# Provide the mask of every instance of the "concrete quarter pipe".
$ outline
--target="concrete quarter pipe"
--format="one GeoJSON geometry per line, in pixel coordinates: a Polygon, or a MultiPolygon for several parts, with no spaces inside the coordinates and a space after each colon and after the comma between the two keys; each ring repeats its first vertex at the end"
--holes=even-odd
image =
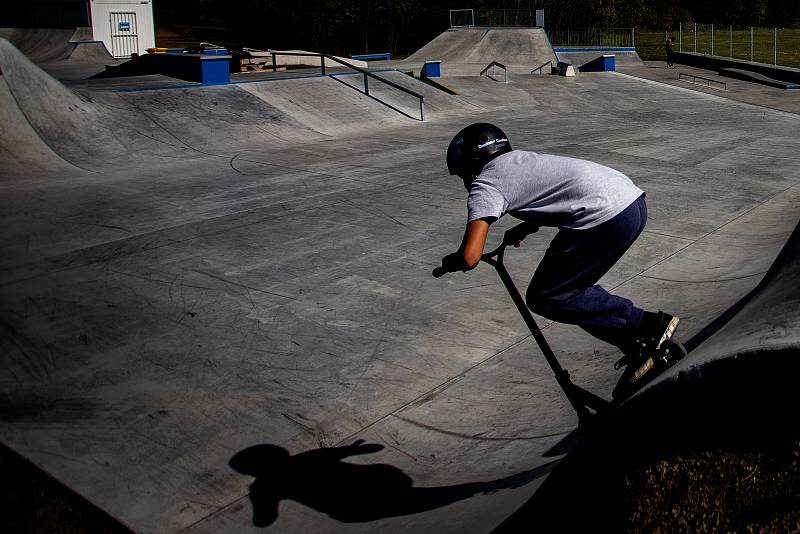
{"type": "Polygon", "coordinates": [[[548,61],[555,63],[557,59],[543,28],[504,29],[465,28],[445,31],[425,46],[407,58],[403,63],[422,63],[427,60],[438,60],[442,62],[442,75],[462,75],[475,76],[491,62],[496,61],[506,65],[511,72],[527,73],[548,61]]]}

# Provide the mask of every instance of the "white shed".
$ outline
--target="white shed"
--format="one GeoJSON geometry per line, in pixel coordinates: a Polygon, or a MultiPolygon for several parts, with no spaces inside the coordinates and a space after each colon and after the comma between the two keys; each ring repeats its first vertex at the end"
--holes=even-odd
{"type": "Polygon", "coordinates": [[[91,0],[91,20],[94,39],[102,42],[115,58],[127,58],[134,54],[145,54],[147,48],[155,47],[155,36],[152,0],[91,0]]]}

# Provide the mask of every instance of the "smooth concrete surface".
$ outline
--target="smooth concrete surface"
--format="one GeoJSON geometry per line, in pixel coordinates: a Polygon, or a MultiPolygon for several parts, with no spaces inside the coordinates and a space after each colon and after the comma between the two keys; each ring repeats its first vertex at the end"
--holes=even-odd
{"type": "MultiPolygon", "coordinates": [[[[465,217],[465,191],[447,173],[443,154],[454,132],[472,121],[490,121],[502,126],[516,147],[594,160],[622,170],[647,192],[649,223],[639,240],[601,283],[649,309],[663,309],[684,318],[677,336],[688,341],[758,285],[797,225],[800,202],[799,115],[619,73],[581,74],[574,78],[512,75],[507,85],[465,75],[441,79],[460,95],[430,95],[431,111],[424,122],[408,118],[332,79],[266,81],[220,87],[152,87],[165,79],[130,80],[132,91],[121,91],[124,80],[59,84],[0,39],[0,99],[13,128],[1,129],[0,148],[15,157],[0,161],[3,258],[0,262],[1,440],[97,505],[139,532],[488,532],[526,502],[575,444],[576,418],[490,266],[434,280],[430,270],[459,244],[465,217]]],[[[619,353],[574,327],[542,321],[544,333],[576,382],[607,398],[619,375],[612,367],[619,353]]],[[[556,231],[546,228],[506,255],[510,271],[522,288],[556,231]]],[[[796,307],[796,285],[770,294],[796,307]]],[[[784,345],[796,345],[796,321],[785,323],[784,345]]],[[[514,221],[500,220],[489,236],[493,245],[514,221]]],[[[680,370],[705,367],[700,347],[680,370]]]]}
{"type": "Polygon", "coordinates": [[[617,70],[622,73],[697,92],[701,92],[775,110],[780,110],[800,115],[800,92],[785,90],[767,86],[750,81],[738,80],[722,76],[715,70],[701,69],[685,65],[675,64],[675,68],[667,68],[664,61],[649,61],[642,65],[622,65],[617,70]],[[714,84],[710,87],[705,87],[701,79],[697,83],[691,83],[685,79],[679,79],[679,73],[692,74],[725,83],[727,87],[726,92],[719,89],[719,84],[714,84]]]}

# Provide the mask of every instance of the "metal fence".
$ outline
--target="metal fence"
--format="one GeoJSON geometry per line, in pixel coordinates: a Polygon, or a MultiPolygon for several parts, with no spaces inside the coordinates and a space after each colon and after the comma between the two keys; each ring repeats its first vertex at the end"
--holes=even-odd
{"type": "Polygon", "coordinates": [[[521,27],[528,28],[537,26],[536,10],[507,10],[503,9],[487,10],[463,9],[450,10],[450,28],[479,27],[521,27]]]}
{"type": "Polygon", "coordinates": [[[635,33],[634,28],[568,28],[564,29],[556,28],[547,30],[548,35],[553,46],[578,46],[601,47],[635,47],[635,33]]]}
{"type": "Polygon", "coordinates": [[[674,50],[747,61],[751,62],[796,67],[800,67],[800,29],[767,28],[691,23],[680,23],[676,32],[665,32],[665,38],[674,37],[674,50]]]}

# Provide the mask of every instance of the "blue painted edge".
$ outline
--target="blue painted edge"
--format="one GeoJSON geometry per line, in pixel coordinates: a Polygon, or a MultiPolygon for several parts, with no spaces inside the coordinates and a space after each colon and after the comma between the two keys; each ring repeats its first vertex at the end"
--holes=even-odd
{"type": "Polygon", "coordinates": [[[441,61],[437,60],[432,61],[425,61],[422,68],[421,76],[427,78],[436,78],[441,77],[441,61]]]}
{"type": "Polygon", "coordinates": [[[215,56],[209,55],[201,57],[201,75],[203,84],[209,85],[210,84],[216,85],[221,84],[225,84],[230,82],[230,75],[229,62],[230,56],[215,56]]]}
{"type": "Polygon", "coordinates": [[[636,52],[636,47],[608,47],[586,48],[553,47],[553,51],[557,53],[582,52],[618,52],[631,53],[636,52]]]}
{"type": "Polygon", "coordinates": [[[355,55],[351,55],[351,59],[360,60],[391,60],[391,53],[385,53],[367,54],[355,55]]]}

